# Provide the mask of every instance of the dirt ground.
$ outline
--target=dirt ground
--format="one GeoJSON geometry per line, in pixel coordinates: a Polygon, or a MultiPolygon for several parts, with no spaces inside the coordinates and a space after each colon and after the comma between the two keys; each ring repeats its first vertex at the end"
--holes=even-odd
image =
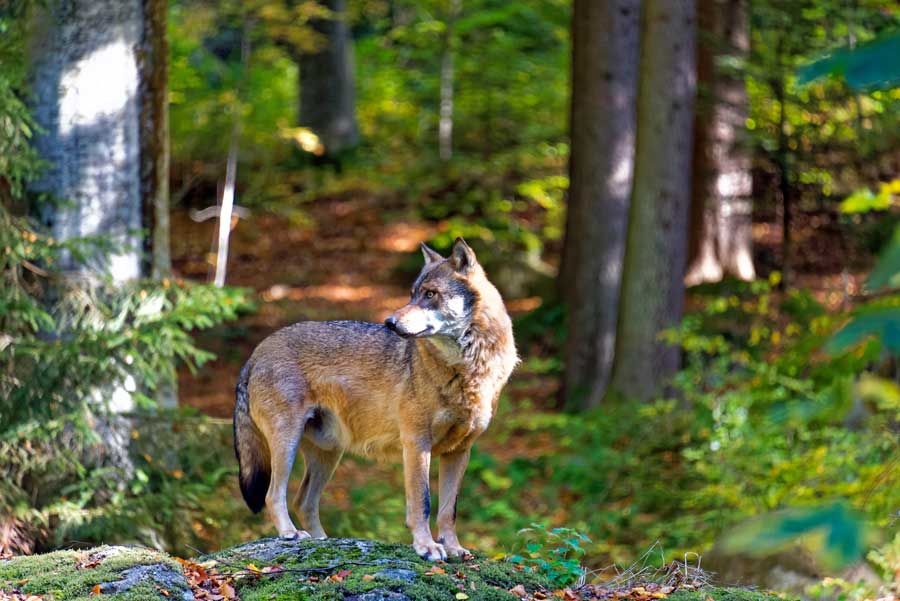
{"type": "MultiPolygon", "coordinates": [[[[227,284],[252,288],[258,294],[259,310],[211,334],[201,334],[200,344],[218,355],[194,374],[183,368],[179,375],[180,401],[215,417],[230,418],[233,406],[233,388],[239,369],[257,343],[278,328],[300,320],[349,319],[380,321],[407,301],[410,276],[398,275],[396,267],[442,226],[420,220],[414,212],[392,200],[365,193],[349,193],[343,197],[323,198],[304,206],[301,219],[260,212],[238,222],[232,233],[227,276],[227,284]]],[[[833,310],[847,305],[860,290],[872,257],[862,256],[849,244],[835,214],[818,211],[795,216],[793,284],[811,289],[817,299],[833,310]]],[[[209,278],[212,267],[211,243],[216,225],[215,219],[197,224],[185,210],[172,214],[173,263],[177,276],[200,281],[209,278]]],[[[765,276],[781,262],[781,231],[774,214],[754,224],[755,255],[760,275],[765,276]]],[[[514,314],[535,306],[537,299],[506,299],[514,314]]],[[[554,382],[539,382],[525,387],[533,394],[535,385],[548,399],[556,392],[554,382]]]]}

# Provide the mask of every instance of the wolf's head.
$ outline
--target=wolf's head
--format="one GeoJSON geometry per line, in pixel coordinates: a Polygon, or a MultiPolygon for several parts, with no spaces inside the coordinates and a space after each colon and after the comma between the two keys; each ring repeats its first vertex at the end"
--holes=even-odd
{"type": "Polygon", "coordinates": [[[425,264],[411,289],[411,300],[386,319],[384,324],[402,337],[419,337],[441,335],[459,338],[465,333],[472,321],[474,307],[484,286],[492,286],[487,281],[483,270],[477,261],[475,254],[462,238],[456,238],[450,258],[445,258],[423,243],[422,248],[425,264]]]}

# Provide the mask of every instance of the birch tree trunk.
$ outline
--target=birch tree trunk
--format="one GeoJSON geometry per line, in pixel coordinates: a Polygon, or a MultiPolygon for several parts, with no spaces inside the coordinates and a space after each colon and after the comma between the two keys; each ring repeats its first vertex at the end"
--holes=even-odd
{"type": "Polygon", "coordinates": [[[694,169],[695,183],[691,209],[691,239],[686,283],[690,285],[721,280],[725,272],[743,280],[751,280],[756,276],[752,255],[752,196],[751,159],[740,138],[747,115],[747,92],[742,78],[720,67],[723,58],[741,59],[749,52],[749,36],[745,0],[700,0],[700,26],[705,35],[699,44],[698,63],[702,108],[696,112],[695,125],[694,169]]]}
{"type": "Polygon", "coordinates": [[[569,407],[587,409],[598,405],[605,394],[614,358],[622,263],[625,249],[629,202],[631,197],[636,121],[640,24],[640,0],[574,0],[572,20],[572,75],[570,180],[563,267],[560,277],[560,289],[567,304],[569,317],[563,397],[569,407]]]}
{"type": "Polygon", "coordinates": [[[450,0],[450,6],[445,21],[445,29],[442,40],[442,49],[440,75],[440,98],[438,134],[439,142],[439,156],[441,160],[448,161],[452,156],[454,93],[454,26],[461,9],[461,0],[450,0]]]}
{"type": "Polygon", "coordinates": [[[645,400],[660,392],[663,383],[679,366],[679,351],[663,343],[658,337],[661,331],[678,323],[683,311],[688,216],[691,193],[691,160],[693,111],[696,83],[696,7],[694,1],[645,0],[642,17],[640,71],[634,180],[622,288],[615,358],[611,390],[630,399],[645,400]]]}
{"type": "Polygon", "coordinates": [[[313,20],[310,25],[325,38],[324,47],[317,53],[301,54],[300,59],[300,90],[299,125],[309,127],[320,139],[327,155],[333,155],[358,143],[359,135],[355,112],[355,92],[352,39],[347,19],[345,0],[321,0],[323,4],[333,12],[332,18],[313,20]]]}

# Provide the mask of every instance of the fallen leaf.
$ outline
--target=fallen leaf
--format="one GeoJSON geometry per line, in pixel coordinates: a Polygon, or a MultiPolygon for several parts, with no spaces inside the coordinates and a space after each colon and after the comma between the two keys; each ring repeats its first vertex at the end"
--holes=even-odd
{"type": "Polygon", "coordinates": [[[375,576],[370,574],[367,574],[362,576],[362,580],[366,582],[367,582],[371,581],[375,579],[375,576]]]}
{"type": "Polygon", "coordinates": [[[466,593],[458,592],[460,593],[456,593],[455,598],[459,600],[464,600],[469,599],[469,597],[466,593]]]}
{"type": "Polygon", "coordinates": [[[101,584],[97,584],[92,587],[91,591],[91,595],[100,595],[101,593],[101,584]]]}
{"type": "Polygon", "coordinates": [[[508,590],[508,592],[518,597],[526,597],[528,593],[527,592],[523,585],[519,584],[508,590]]]}
{"type": "Polygon", "coordinates": [[[536,591],[534,594],[534,598],[544,600],[542,599],[547,599],[547,595],[544,593],[540,591],[536,591]]]}

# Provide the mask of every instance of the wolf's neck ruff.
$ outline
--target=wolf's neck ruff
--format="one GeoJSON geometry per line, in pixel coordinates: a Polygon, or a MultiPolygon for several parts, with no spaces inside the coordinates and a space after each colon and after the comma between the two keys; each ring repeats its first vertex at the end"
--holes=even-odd
{"type": "MultiPolygon", "coordinates": [[[[480,299],[475,303],[471,325],[459,339],[464,360],[462,361],[463,391],[467,402],[490,402],[492,412],[495,410],[500,391],[506,382],[518,361],[514,341],[511,321],[506,313],[496,314],[489,309],[495,303],[485,303],[480,299]]],[[[496,291],[492,291],[497,297],[502,306],[502,301],[496,291]]]]}

